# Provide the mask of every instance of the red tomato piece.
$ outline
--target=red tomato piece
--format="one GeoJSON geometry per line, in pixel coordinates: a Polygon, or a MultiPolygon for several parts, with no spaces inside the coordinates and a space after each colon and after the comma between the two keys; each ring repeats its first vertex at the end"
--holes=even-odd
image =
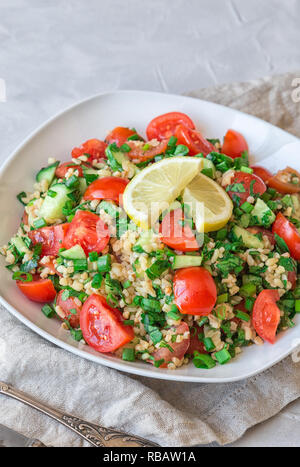
{"type": "MultiPolygon", "coordinates": [[[[180,360],[183,358],[189,347],[190,343],[190,338],[186,338],[188,339],[183,339],[180,343],[174,342],[176,343],[169,342],[170,347],[173,349],[173,352],[165,346],[154,351],[152,355],[154,357],[155,361],[164,360],[164,361],[160,366],[161,369],[167,367],[168,363],[172,361],[172,358],[176,357],[180,360]]],[[[183,322],[178,326],[173,328],[175,329],[177,335],[182,334],[189,332],[189,328],[187,323],[183,322]]],[[[149,360],[149,362],[153,363],[153,360],[149,360]]]]}
{"type": "Polygon", "coordinates": [[[129,182],[129,180],[123,178],[117,177],[106,177],[96,180],[90,184],[85,192],[84,197],[85,200],[100,200],[104,199],[108,200],[112,200],[119,204],[122,204],[122,196],[126,186],[129,182]]]}
{"type": "Polygon", "coordinates": [[[221,152],[233,158],[240,157],[244,151],[248,151],[248,145],[245,139],[242,134],[234,130],[230,129],[229,129],[226,134],[224,138],[224,140],[221,152]]]}
{"type": "Polygon", "coordinates": [[[300,236],[299,232],[295,226],[282,214],[278,213],[274,222],[272,226],[272,231],[275,235],[275,233],[284,240],[288,247],[290,252],[291,256],[298,261],[300,261],[300,236]]]}
{"type": "Polygon", "coordinates": [[[255,301],[253,308],[252,317],[252,322],[256,332],[263,339],[273,344],[275,341],[276,332],[280,321],[280,311],[276,304],[279,299],[279,294],[277,290],[262,290],[259,294],[255,301]]]}
{"type": "Polygon", "coordinates": [[[186,252],[199,250],[199,246],[190,226],[186,224],[182,227],[181,223],[184,219],[184,214],[182,209],[178,208],[165,215],[162,221],[161,227],[162,239],[161,237],[162,242],[172,248],[177,250],[186,252]]]}
{"type": "Polygon", "coordinates": [[[58,294],[56,300],[56,304],[60,307],[62,311],[64,316],[58,316],[62,319],[68,320],[69,323],[72,328],[78,328],[80,325],[80,314],[82,306],[82,305],[77,304],[75,298],[71,296],[69,297],[65,300],[61,299],[64,291],[62,289],[58,294]],[[71,310],[74,311],[74,312],[71,312],[71,310]]]}
{"type": "Polygon", "coordinates": [[[174,278],[173,285],[175,300],[175,302],[181,313],[186,314],[199,315],[204,316],[210,314],[216,302],[217,296],[217,292],[215,283],[210,273],[204,267],[188,267],[176,271],[174,278]]]}
{"type": "Polygon", "coordinates": [[[116,143],[118,147],[127,142],[128,138],[132,136],[137,134],[136,131],[126,127],[116,127],[106,136],[105,141],[108,144],[116,143]]]}
{"type": "Polygon", "coordinates": [[[167,140],[165,140],[156,145],[151,145],[151,141],[148,143],[137,141],[128,141],[128,145],[131,147],[131,151],[125,154],[136,163],[144,162],[152,159],[157,155],[164,153],[166,151],[168,144],[167,140]],[[144,150],[145,146],[148,147],[149,144],[149,149],[144,150]]]}
{"type": "Polygon", "coordinates": [[[59,225],[44,227],[34,230],[28,232],[28,236],[32,241],[34,245],[41,242],[42,246],[41,256],[57,256],[60,248],[62,248],[63,241],[66,234],[69,228],[70,223],[59,224],[59,225]]]}
{"type": "Polygon", "coordinates": [[[193,122],[186,114],[179,112],[171,112],[159,116],[153,119],[148,125],[146,132],[148,140],[155,139],[161,140],[168,139],[175,134],[176,129],[178,125],[182,124],[191,129],[196,128],[193,122]]]}
{"type": "Polygon", "coordinates": [[[292,285],[291,290],[294,290],[296,286],[297,280],[297,272],[295,271],[288,271],[287,275],[288,279],[288,280],[291,284],[292,285]]]}
{"type": "Polygon", "coordinates": [[[87,255],[89,252],[94,251],[100,252],[105,248],[109,241],[110,237],[107,225],[101,220],[99,216],[88,211],[77,211],[69,226],[69,228],[63,242],[63,247],[68,249],[77,244],[81,245],[87,255]]]}
{"type": "Polygon", "coordinates": [[[184,125],[178,125],[175,132],[175,136],[177,137],[177,144],[183,144],[189,148],[189,155],[193,156],[201,152],[205,156],[211,152],[216,150],[215,146],[204,138],[200,132],[192,129],[184,125]]]}
{"type": "Polygon", "coordinates": [[[93,348],[100,352],[106,353],[115,351],[120,347],[130,342],[134,337],[134,332],[132,326],[124,325],[122,315],[118,309],[110,307],[103,296],[92,294],[86,301],[83,306],[80,315],[80,325],[85,341],[93,348]]]}
{"type": "Polygon", "coordinates": [[[24,210],[21,220],[22,223],[26,225],[28,225],[28,215],[26,211],[24,210]]]}
{"type": "Polygon", "coordinates": [[[268,181],[268,185],[272,188],[273,188],[279,192],[284,194],[287,193],[287,194],[292,193],[299,193],[300,191],[300,173],[293,169],[289,167],[287,167],[283,170],[278,171],[276,175],[271,177],[268,181]],[[295,184],[289,182],[285,182],[281,180],[281,177],[285,175],[289,175],[291,174],[295,174],[295,176],[299,179],[299,183],[295,184]]]}
{"type": "Polygon", "coordinates": [[[76,147],[74,148],[71,153],[73,158],[77,158],[83,155],[89,155],[88,160],[90,162],[96,159],[106,158],[105,150],[107,146],[108,145],[104,142],[100,140],[96,139],[90,139],[83,143],[80,148],[76,147]]]}
{"type": "Polygon", "coordinates": [[[31,282],[22,282],[21,280],[17,280],[16,283],[20,291],[29,299],[36,302],[43,303],[52,302],[56,295],[56,291],[51,280],[49,279],[40,279],[39,276],[35,276],[31,282]]]}
{"type": "Polygon", "coordinates": [[[70,168],[78,170],[78,174],[81,178],[83,176],[83,172],[81,167],[71,162],[65,162],[57,167],[55,174],[57,178],[64,178],[66,174],[70,168]]]}
{"type": "Polygon", "coordinates": [[[195,351],[199,351],[198,352],[203,354],[203,353],[207,354],[208,353],[206,350],[203,342],[199,340],[199,337],[198,337],[200,333],[203,333],[203,326],[199,327],[196,323],[190,330],[190,344],[187,353],[193,356],[194,352],[195,351]]]}
{"type": "Polygon", "coordinates": [[[248,231],[253,234],[262,234],[262,236],[264,236],[268,237],[268,239],[271,245],[275,245],[275,239],[273,233],[269,230],[266,229],[262,227],[257,226],[253,226],[247,228],[248,231]]]}
{"type": "Polygon", "coordinates": [[[230,189],[228,192],[229,196],[233,199],[236,197],[240,198],[240,204],[243,204],[251,194],[250,191],[251,183],[252,187],[253,193],[257,194],[263,194],[267,189],[265,184],[262,179],[257,176],[253,174],[246,173],[241,171],[237,171],[234,176],[231,182],[231,185],[236,184],[242,184],[245,191],[243,192],[231,191],[230,189]]]}
{"type": "Polygon", "coordinates": [[[252,166],[253,171],[254,175],[256,175],[260,178],[266,183],[267,183],[269,179],[273,176],[271,172],[265,168],[260,166],[252,166]]]}

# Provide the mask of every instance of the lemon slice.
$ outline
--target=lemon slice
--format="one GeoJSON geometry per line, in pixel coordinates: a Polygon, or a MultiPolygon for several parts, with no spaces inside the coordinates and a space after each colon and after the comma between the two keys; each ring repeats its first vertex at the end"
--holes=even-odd
{"type": "Polygon", "coordinates": [[[127,186],[123,194],[123,207],[129,217],[138,225],[144,229],[148,228],[156,222],[159,216],[180,194],[183,190],[199,172],[203,167],[203,159],[194,157],[186,157],[178,156],[164,159],[149,166],[136,175],[127,186]]]}
{"type": "Polygon", "coordinates": [[[232,215],[233,205],[230,198],[221,186],[216,183],[215,181],[201,173],[199,173],[186,187],[183,192],[183,199],[184,203],[190,206],[192,215],[197,229],[200,232],[207,232],[219,230],[226,225],[232,215]]]}

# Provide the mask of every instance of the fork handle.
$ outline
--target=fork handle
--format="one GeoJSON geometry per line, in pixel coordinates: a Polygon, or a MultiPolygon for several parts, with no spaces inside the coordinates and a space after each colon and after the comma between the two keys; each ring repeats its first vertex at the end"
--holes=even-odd
{"type": "Polygon", "coordinates": [[[159,445],[140,437],[123,432],[115,430],[111,428],[106,428],[96,424],[88,422],[53,408],[33,398],[27,394],[18,390],[6,383],[0,381],[0,394],[6,395],[27,405],[43,413],[74,431],[76,433],[95,447],[158,447],[159,445]]]}

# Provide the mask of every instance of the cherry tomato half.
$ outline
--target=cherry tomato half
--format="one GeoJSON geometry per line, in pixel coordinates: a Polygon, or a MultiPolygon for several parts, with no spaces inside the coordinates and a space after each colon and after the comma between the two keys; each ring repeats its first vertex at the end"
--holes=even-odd
{"type": "Polygon", "coordinates": [[[68,230],[63,242],[63,247],[68,249],[77,244],[81,245],[87,255],[91,251],[101,252],[105,248],[109,241],[110,237],[107,225],[101,220],[99,216],[88,211],[77,211],[71,222],[68,230]]]}
{"type": "Polygon", "coordinates": [[[165,140],[156,145],[152,145],[151,142],[147,143],[142,142],[138,141],[128,141],[127,144],[131,147],[131,151],[125,154],[136,163],[143,162],[153,159],[157,155],[164,153],[166,151],[168,144],[167,140],[165,140]]]}
{"type": "Polygon", "coordinates": [[[77,147],[73,148],[72,152],[72,156],[73,158],[77,158],[83,155],[89,155],[88,160],[90,162],[96,159],[106,158],[105,151],[107,144],[100,140],[94,138],[86,141],[79,148],[77,147]]]}
{"type": "Polygon", "coordinates": [[[251,194],[250,188],[252,185],[252,192],[256,194],[263,194],[267,189],[265,184],[262,179],[257,176],[253,174],[250,174],[240,171],[234,173],[235,174],[231,182],[231,185],[240,184],[242,185],[243,192],[238,191],[239,190],[237,187],[237,191],[230,190],[228,192],[229,196],[233,199],[240,198],[240,204],[243,204],[251,194]]]}
{"type": "Polygon", "coordinates": [[[112,200],[119,204],[122,204],[122,195],[129,181],[126,179],[118,177],[106,177],[93,181],[88,187],[84,194],[84,199],[87,200],[102,200],[100,199],[112,200]]]}
{"type": "Polygon", "coordinates": [[[296,227],[282,214],[278,213],[274,222],[272,226],[272,231],[275,235],[275,233],[284,240],[288,247],[290,252],[291,256],[298,261],[300,261],[300,234],[296,227]]]}
{"type": "Polygon", "coordinates": [[[174,290],[175,302],[181,313],[186,314],[199,315],[204,316],[210,314],[216,302],[217,296],[217,292],[215,283],[210,273],[204,267],[190,267],[177,270],[174,277],[173,288],[174,290]]]}
{"type": "Polygon", "coordinates": [[[80,325],[85,341],[92,347],[98,351],[103,353],[112,352],[129,342],[134,338],[134,332],[132,326],[124,325],[122,315],[118,309],[110,307],[103,296],[92,294],[86,301],[83,306],[80,315],[80,325]]]}
{"type": "Polygon", "coordinates": [[[31,282],[22,282],[21,280],[17,280],[16,283],[19,289],[26,297],[32,301],[42,303],[52,302],[56,295],[56,291],[51,280],[49,279],[40,279],[39,276],[35,276],[31,282]]]}
{"type": "Polygon", "coordinates": [[[200,353],[208,353],[205,348],[203,341],[200,341],[199,336],[203,331],[203,326],[199,327],[196,323],[190,330],[190,344],[187,353],[193,356],[194,352],[194,351],[198,351],[200,353]]]}
{"type": "Polygon", "coordinates": [[[176,129],[178,125],[183,124],[188,128],[192,129],[196,128],[193,122],[186,114],[178,112],[171,112],[159,116],[153,119],[148,125],[146,132],[148,140],[155,139],[161,140],[168,139],[175,134],[176,129]]]}
{"type": "Polygon", "coordinates": [[[177,250],[186,252],[199,250],[199,246],[190,226],[186,224],[182,225],[184,218],[184,214],[182,209],[179,208],[172,211],[164,216],[161,224],[162,242],[172,248],[177,250]]]}
{"type": "Polygon", "coordinates": [[[106,136],[105,141],[108,144],[116,143],[118,147],[127,142],[128,138],[134,135],[137,135],[136,131],[133,130],[129,128],[123,127],[116,127],[106,136]]]}
{"type": "Polygon", "coordinates": [[[248,145],[243,135],[236,131],[231,129],[229,129],[226,134],[224,138],[224,140],[221,152],[233,158],[240,157],[244,151],[248,151],[248,145]]]}
{"type": "Polygon", "coordinates": [[[273,290],[265,290],[261,291],[256,299],[253,307],[252,318],[252,322],[255,330],[258,335],[263,339],[273,344],[275,341],[276,332],[280,321],[280,311],[276,304],[279,299],[279,294],[277,290],[271,289],[273,290]]]}
{"type": "MultiPolygon", "coordinates": [[[[170,342],[169,345],[173,351],[166,347],[159,348],[153,352],[152,356],[154,357],[155,361],[164,360],[159,367],[162,368],[167,367],[168,363],[172,361],[172,358],[176,357],[180,360],[183,358],[189,347],[190,343],[190,338],[187,338],[178,343],[179,342],[173,342],[175,343],[170,342]]],[[[173,328],[175,332],[175,334],[179,335],[184,333],[189,332],[189,328],[186,322],[181,322],[178,326],[173,328]]],[[[149,360],[149,362],[154,363],[153,360],[149,360]]]]}
{"type": "Polygon", "coordinates": [[[57,256],[60,248],[62,248],[63,241],[68,230],[70,223],[59,224],[59,225],[44,227],[34,230],[28,232],[28,236],[32,241],[34,245],[38,243],[42,243],[42,250],[40,256],[57,256]]]}
{"type": "Polygon", "coordinates": [[[211,152],[216,150],[215,146],[205,139],[199,131],[190,128],[184,125],[178,125],[175,132],[175,136],[177,137],[177,143],[185,145],[189,148],[189,154],[192,156],[201,153],[205,156],[211,152]]]}
{"type": "Polygon", "coordinates": [[[70,168],[73,169],[78,170],[78,174],[81,178],[83,176],[83,172],[81,167],[71,162],[65,162],[57,167],[55,174],[57,178],[64,178],[66,174],[70,168]]]}
{"type": "Polygon", "coordinates": [[[60,307],[63,313],[64,317],[63,317],[59,315],[60,318],[68,321],[72,328],[78,328],[80,324],[80,314],[82,306],[77,303],[76,302],[75,298],[71,296],[69,297],[65,300],[63,300],[62,296],[64,291],[62,289],[58,294],[56,300],[56,305],[60,307]]]}
{"type": "Polygon", "coordinates": [[[256,175],[260,178],[266,183],[267,183],[269,179],[273,176],[271,172],[265,168],[260,166],[252,166],[253,171],[254,175],[256,175]]]}
{"type": "Polygon", "coordinates": [[[287,193],[287,194],[292,193],[298,193],[300,192],[300,173],[293,169],[289,167],[287,167],[283,170],[278,171],[276,175],[272,177],[268,180],[268,185],[272,188],[273,188],[279,192],[284,194],[287,193]],[[299,182],[295,184],[288,182],[284,182],[280,179],[282,175],[287,175],[295,174],[295,179],[299,181],[299,182]]]}

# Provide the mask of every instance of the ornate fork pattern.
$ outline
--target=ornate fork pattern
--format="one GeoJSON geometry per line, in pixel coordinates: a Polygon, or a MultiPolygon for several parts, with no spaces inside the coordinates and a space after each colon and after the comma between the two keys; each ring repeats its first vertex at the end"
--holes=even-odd
{"type": "Polygon", "coordinates": [[[75,432],[95,447],[156,447],[159,445],[140,437],[123,432],[115,430],[111,428],[106,428],[99,425],[87,422],[79,418],[62,412],[38,401],[30,396],[14,388],[9,384],[0,381],[0,394],[2,394],[24,403],[29,406],[45,414],[74,431],[75,432]]]}

